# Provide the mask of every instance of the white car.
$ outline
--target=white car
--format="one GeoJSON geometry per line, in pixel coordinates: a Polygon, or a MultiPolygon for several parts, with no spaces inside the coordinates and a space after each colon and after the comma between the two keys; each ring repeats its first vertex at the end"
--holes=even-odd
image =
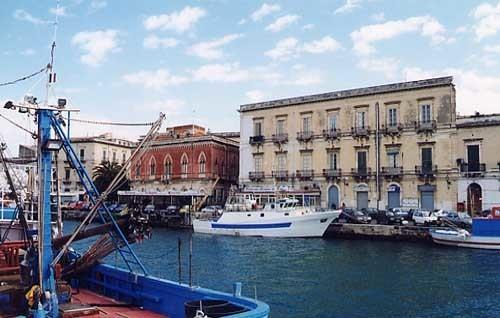
{"type": "Polygon", "coordinates": [[[418,225],[425,225],[425,226],[433,224],[437,224],[438,218],[432,212],[423,210],[418,210],[413,213],[413,214],[412,218],[415,224],[418,225]]]}

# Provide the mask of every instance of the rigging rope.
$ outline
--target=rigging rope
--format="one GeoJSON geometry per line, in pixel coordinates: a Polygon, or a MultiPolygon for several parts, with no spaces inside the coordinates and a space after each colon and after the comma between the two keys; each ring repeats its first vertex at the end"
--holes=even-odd
{"type": "Polygon", "coordinates": [[[36,72],[18,79],[12,81],[1,83],[0,82],[0,87],[3,86],[12,85],[17,83],[31,78],[44,72],[48,69],[48,66],[45,67],[36,72]]]}
{"type": "Polygon", "coordinates": [[[4,118],[6,120],[13,125],[24,131],[28,133],[35,139],[38,137],[37,134],[29,130],[17,123],[5,116],[0,113],[0,117],[4,118]]]}
{"type": "MultiPolygon", "coordinates": [[[[72,118],[71,117],[70,121],[83,123],[100,125],[119,126],[151,126],[155,124],[155,122],[137,123],[116,122],[98,121],[92,120],[88,120],[72,118]]],[[[63,116],[63,119],[67,121],[68,119],[69,118],[63,116]]]]}

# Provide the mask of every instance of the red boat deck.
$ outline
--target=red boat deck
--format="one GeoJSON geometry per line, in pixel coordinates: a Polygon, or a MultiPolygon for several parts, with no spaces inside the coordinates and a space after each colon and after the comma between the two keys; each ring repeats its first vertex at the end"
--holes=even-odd
{"type": "Polygon", "coordinates": [[[163,318],[168,316],[166,316],[154,313],[153,312],[125,304],[112,299],[84,289],[80,289],[79,293],[73,294],[72,297],[72,303],[75,304],[90,305],[97,308],[99,311],[99,315],[94,317],[133,318],[163,318]]]}

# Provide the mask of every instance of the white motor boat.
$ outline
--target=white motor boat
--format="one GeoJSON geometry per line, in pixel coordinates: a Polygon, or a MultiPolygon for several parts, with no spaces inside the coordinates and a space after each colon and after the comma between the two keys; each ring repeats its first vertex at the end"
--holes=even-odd
{"type": "Polygon", "coordinates": [[[500,250],[500,218],[474,218],[472,222],[472,233],[469,232],[463,229],[437,230],[433,230],[430,232],[433,240],[435,243],[449,246],[485,249],[500,250]]]}
{"type": "Polygon", "coordinates": [[[298,206],[299,200],[287,198],[266,204],[263,209],[255,209],[255,204],[248,200],[243,204],[228,203],[221,216],[216,220],[201,220],[197,219],[193,220],[193,228],[196,233],[214,234],[238,236],[286,237],[322,237],[331,222],[339,217],[342,210],[318,211],[311,207],[298,206]]]}

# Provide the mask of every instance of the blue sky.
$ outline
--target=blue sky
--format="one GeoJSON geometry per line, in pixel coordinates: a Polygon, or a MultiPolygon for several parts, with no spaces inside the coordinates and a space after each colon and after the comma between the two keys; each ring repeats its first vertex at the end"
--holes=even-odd
{"type": "MultiPolygon", "coordinates": [[[[457,107],[461,115],[478,111],[486,113],[499,112],[500,78],[498,59],[500,55],[500,1],[386,1],[382,0],[250,1],[209,0],[189,1],[151,0],[147,1],[61,0],[57,11],[55,1],[23,1],[5,0],[0,13],[0,55],[2,62],[1,82],[11,80],[39,69],[47,63],[53,35],[53,22],[58,15],[56,63],[58,82],[52,95],[67,97],[73,106],[81,109],[81,118],[127,121],[149,121],[155,119],[159,111],[167,113],[167,125],[196,122],[214,131],[239,130],[238,105],[250,102],[444,75],[454,75],[457,88],[457,107]]],[[[44,87],[34,79],[15,86],[0,87],[0,100],[19,100],[27,91],[44,99],[44,87]]],[[[111,130],[119,136],[133,137],[145,131],[75,125],[74,135],[88,135],[111,130]]],[[[13,131],[2,119],[0,123],[2,137],[13,143],[30,142],[29,137],[13,131]]],[[[33,127],[29,120],[13,113],[12,118],[33,127]]]]}

